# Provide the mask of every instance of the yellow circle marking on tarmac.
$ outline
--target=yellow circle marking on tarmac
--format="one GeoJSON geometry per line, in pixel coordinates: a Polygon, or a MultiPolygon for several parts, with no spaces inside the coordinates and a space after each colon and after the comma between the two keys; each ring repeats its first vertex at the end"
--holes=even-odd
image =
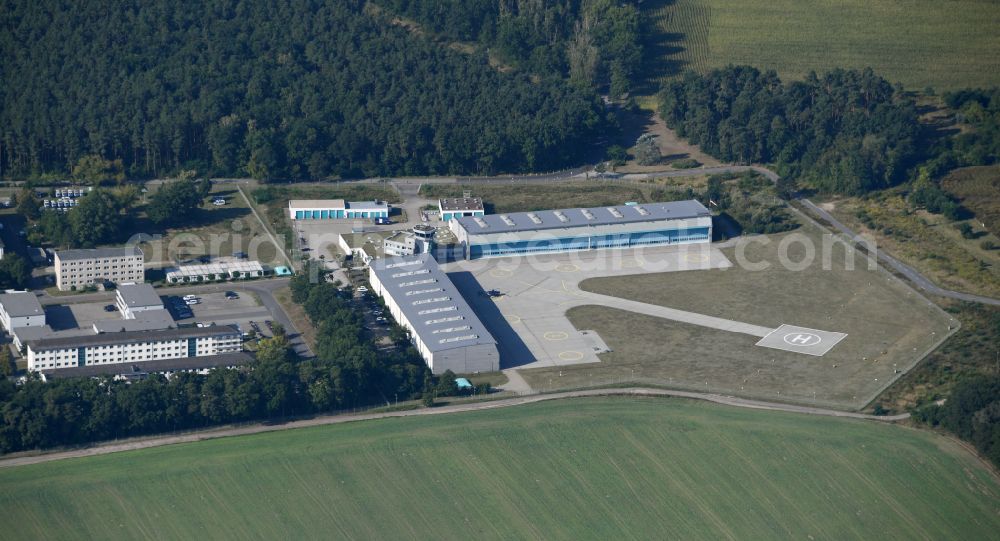
{"type": "Polygon", "coordinates": [[[563,351],[558,354],[559,358],[564,361],[577,361],[582,360],[584,356],[582,352],[576,351],[563,351]]]}
{"type": "Polygon", "coordinates": [[[508,277],[512,275],[511,271],[503,269],[496,268],[490,270],[489,273],[491,276],[499,278],[508,277]]]}
{"type": "Polygon", "coordinates": [[[560,264],[554,269],[559,272],[570,273],[579,271],[581,269],[577,265],[573,264],[560,264]]]}
{"type": "Polygon", "coordinates": [[[559,341],[568,339],[569,335],[565,332],[559,331],[549,331],[543,334],[545,339],[552,341],[559,341]]]}
{"type": "Polygon", "coordinates": [[[685,257],[686,261],[691,262],[697,263],[701,263],[708,262],[710,259],[708,255],[702,254],[686,254],[685,257]]]}
{"type": "Polygon", "coordinates": [[[520,323],[522,320],[519,316],[513,315],[507,315],[509,316],[505,316],[505,318],[509,323],[514,324],[520,323]]]}

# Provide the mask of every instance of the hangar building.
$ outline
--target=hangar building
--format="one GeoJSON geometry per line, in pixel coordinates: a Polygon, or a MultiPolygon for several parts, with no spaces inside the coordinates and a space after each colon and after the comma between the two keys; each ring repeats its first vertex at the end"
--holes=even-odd
{"type": "Polygon", "coordinates": [[[449,226],[464,248],[466,259],[613,248],[710,242],[711,238],[712,220],[710,211],[696,200],[674,202],[624,205],[610,207],[566,209],[465,217],[460,217],[449,222],[449,226]]]}
{"type": "Polygon", "coordinates": [[[397,322],[409,331],[412,342],[434,374],[440,374],[448,370],[461,374],[499,370],[499,354],[496,340],[490,334],[447,276],[429,253],[410,256],[394,257],[377,260],[370,265],[369,277],[373,292],[382,297],[389,311],[397,322]]]}
{"type": "Polygon", "coordinates": [[[288,203],[290,220],[328,220],[333,219],[388,218],[390,211],[388,203],[381,201],[371,201],[347,202],[341,199],[331,199],[327,200],[290,200],[288,203]]]}

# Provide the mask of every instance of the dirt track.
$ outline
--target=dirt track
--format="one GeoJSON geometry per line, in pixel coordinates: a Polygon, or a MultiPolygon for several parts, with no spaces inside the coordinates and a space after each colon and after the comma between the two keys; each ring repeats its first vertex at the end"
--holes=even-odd
{"type": "Polygon", "coordinates": [[[721,395],[645,388],[587,390],[525,396],[499,400],[467,403],[431,408],[391,412],[329,416],[290,422],[278,425],[257,424],[249,426],[214,429],[181,435],[160,436],[131,440],[124,443],[109,443],[81,449],[0,459],[0,468],[12,467],[49,462],[64,459],[100,455],[191,442],[291,429],[385,418],[445,414],[493,409],[567,398],[620,395],[625,396],[674,397],[702,400],[725,405],[755,409],[889,422],[907,419],[909,414],[890,416],[879,416],[785,404],[756,401],[721,395]]]}

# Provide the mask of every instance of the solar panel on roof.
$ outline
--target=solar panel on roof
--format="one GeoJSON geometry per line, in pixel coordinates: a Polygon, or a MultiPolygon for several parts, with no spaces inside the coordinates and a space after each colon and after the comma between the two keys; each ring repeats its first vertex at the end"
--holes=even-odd
{"type": "Polygon", "coordinates": [[[458,307],[454,306],[449,306],[447,307],[443,307],[423,310],[419,311],[417,315],[425,315],[435,313],[451,311],[456,311],[458,307]]]}
{"type": "Polygon", "coordinates": [[[463,325],[465,326],[451,327],[446,328],[433,330],[431,334],[451,333],[454,332],[467,330],[471,330],[471,326],[467,325],[463,325]]]}
{"type": "Polygon", "coordinates": [[[427,289],[408,291],[404,294],[407,296],[417,295],[436,292],[443,291],[443,288],[430,288],[432,289],[427,289]]]}
{"type": "Polygon", "coordinates": [[[436,283],[438,280],[431,278],[429,279],[419,280],[401,283],[400,282],[399,287],[410,287],[410,286],[426,284],[431,283],[436,283]]]}
{"type": "Polygon", "coordinates": [[[428,274],[431,272],[427,269],[421,269],[417,270],[399,273],[393,274],[391,278],[399,278],[423,274],[428,274]]]}
{"type": "Polygon", "coordinates": [[[472,340],[478,338],[478,335],[473,334],[471,335],[466,335],[464,336],[445,338],[438,341],[442,344],[467,340],[472,340]]]}
{"type": "Polygon", "coordinates": [[[419,265],[423,262],[419,260],[408,260],[392,263],[386,264],[385,267],[387,269],[391,269],[406,266],[419,265]]]}
{"type": "Polygon", "coordinates": [[[412,305],[416,306],[417,305],[428,304],[448,301],[452,299],[446,296],[444,297],[440,297],[427,299],[423,299],[417,300],[412,302],[412,305]]]}
{"type": "Polygon", "coordinates": [[[440,318],[426,321],[424,325],[430,325],[447,322],[463,320],[465,318],[462,316],[449,316],[451,317],[440,318]]]}

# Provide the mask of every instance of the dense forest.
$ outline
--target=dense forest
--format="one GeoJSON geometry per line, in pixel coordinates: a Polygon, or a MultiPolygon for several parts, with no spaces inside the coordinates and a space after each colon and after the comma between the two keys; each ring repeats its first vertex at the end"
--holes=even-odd
{"type": "Polygon", "coordinates": [[[162,175],[188,168],[215,175],[249,175],[263,179],[458,173],[485,173],[554,169],[579,160],[608,121],[594,90],[558,77],[533,78],[524,72],[502,73],[490,66],[486,53],[466,55],[417,36],[366,9],[361,0],[292,0],[124,1],[96,0],[83,7],[72,3],[3,0],[0,29],[0,175],[6,177],[69,171],[88,155],[122,162],[128,176],[162,175]]]}
{"type": "Polygon", "coordinates": [[[640,15],[637,2],[616,0],[554,0],[543,2],[536,0],[376,0],[379,4],[402,16],[418,22],[421,26],[452,40],[478,43],[506,62],[539,75],[559,74],[590,85],[606,88],[610,95],[617,98],[629,93],[632,82],[639,73],[642,56],[640,15]]]}
{"type": "Polygon", "coordinates": [[[320,329],[316,359],[302,360],[296,357],[280,329],[274,338],[261,340],[257,358],[251,366],[237,369],[215,369],[204,375],[181,373],[168,379],[158,375],[132,384],[107,378],[66,378],[43,383],[33,374],[21,386],[0,374],[0,452],[11,452],[202,427],[219,424],[314,413],[414,399],[423,396],[443,396],[458,393],[453,373],[434,378],[403,334],[398,337],[398,347],[392,352],[377,352],[345,293],[323,280],[311,283],[306,274],[292,279],[293,300],[302,303],[311,321],[320,329]]]}
{"type": "Polygon", "coordinates": [[[703,74],[689,72],[680,80],[668,84],[660,94],[660,113],[668,125],[712,155],[726,161],[745,163],[776,163],[783,175],[807,181],[821,190],[849,194],[859,194],[893,185],[906,180],[906,171],[916,160],[921,137],[917,110],[912,101],[899,94],[892,85],[869,70],[859,71],[836,70],[819,76],[812,74],[802,80],[784,84],[774,72],[762,72],[752,67],[738,66],[703,74]]]}
{"type": "Polygon", "coordinates": [[[971,443],[988,459],[996,466],[1000,468],[1000,376],[992,375],[982,375],[958,382],[943,405],[931,404],[917,410],[913,415],[918,421],[943,428],[971,443]]]}

